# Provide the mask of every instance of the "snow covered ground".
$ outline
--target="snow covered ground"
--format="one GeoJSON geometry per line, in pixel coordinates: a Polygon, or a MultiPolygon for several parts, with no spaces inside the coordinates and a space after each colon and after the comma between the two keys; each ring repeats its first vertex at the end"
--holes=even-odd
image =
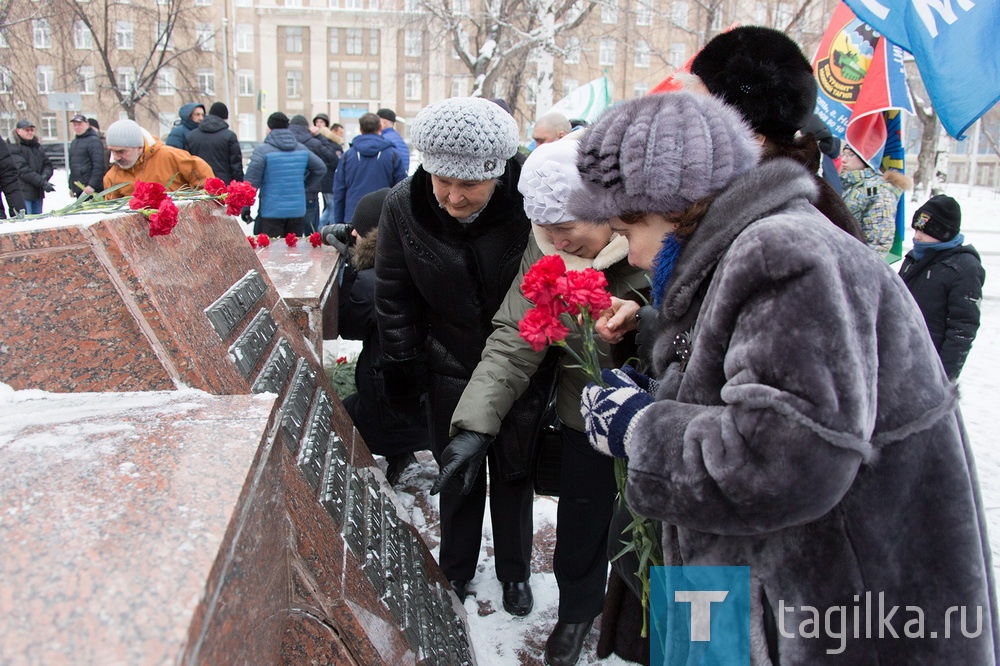
{"type": "MultiPolygon", "coordinates": [[[[1000,392],[1000,193],[992,190],[955,185],[946,192],[959,200],[963,210],[963,230],[967,242],[976,246],[982,256],[987,275],[983,304],[982,326],[960,380],[962,408],[975,453],[984,502],[986,507],[995,562],[1000,563],[1000,432],[990,423],[1000,392]]],[[[555,622],[558,593],[551,569],[551,555],[557,503],[552,498],[538,497],[535,502],[534,518],[537,537],[533,559],[532,586],[535,598],[535,609],[526,618],[514,618],[503,611],[500,604],[501,588],[494,575],[489,518],[485,522],[484,548],[477,575],[465,604],[475,650],[480,666],[541,665],[545,639],[555,622]]],[[[409,473],[400,499],[410,511],[414,523],[424,534],[429,546],[436,552],[437,499],[428,495],[437,467],[428,454],[420,454],[421,465],[409,473]]],[[[65,173],[60,169],[52,179],[59,189],[46,199],[45,211],[69,203],[65,173]]],[[[588,639],[580,664],[613,666],[626,663],[615,658],[599,661],[594,654],[598,631],[595,627],[588,639]]],[[[356,353],[358,343],[335,341],[327,344],[326,353],[336,355],[356,353]]],[[[909,213],[919,205],[907,202],[909,213]]]]}

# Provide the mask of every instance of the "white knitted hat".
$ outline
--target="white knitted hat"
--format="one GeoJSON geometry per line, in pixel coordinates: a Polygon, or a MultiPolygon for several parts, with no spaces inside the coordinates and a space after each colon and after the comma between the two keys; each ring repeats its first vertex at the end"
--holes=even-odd
{"type": "Polygon", "coordinates": [[[522,167],[518,188],[523,196],[525,213],[532,222],[539,225],[545,225],[571,221],[578,219],[566,209],[571,193],[575,190],[582,189],[583,185],[576,163],[578,158],[580,142],[574,139],[562,139],[557,141],[538,146],[529,156],[522,167]]]}
{"type": "Polygon", "coordinates": [[[464,97],[446,99],[427,106],[418,113],[412,124],[410,135],[413,144],[422,154],[422,165],[425,171],[443,177],[474,181],[483,181],[498,177],[504,173],[507,160],[516,154],[518,143],[518,129],[514,119],[497,105],[483,98],[464,97]]]}
{"type": "Polygon", "coordinates": [[[144,145],[143,129],[134,121],[129,119],[122,119],[112,123],[108,128],[106,132],[105,138],[107,146],[112,147],[129,147],[142,148],[144,145]]]}

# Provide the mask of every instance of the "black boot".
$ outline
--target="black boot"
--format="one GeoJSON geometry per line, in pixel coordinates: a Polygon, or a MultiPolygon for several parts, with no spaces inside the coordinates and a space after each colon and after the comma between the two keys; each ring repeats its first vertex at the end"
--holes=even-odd
{"type": "Polygon", "coordinates": [[[573,666],[578,662],[584,642],[593,624],[593,620],[579,623],[567,623],[560,620],[556,623],[555,627],[546,642],[544,657],[546,666],[573,666]]]}
{"type": "Polygon", "coordinates": [[[502,583],[503,593],[503,608],[512,615],[519,616],[526,616],[532,610],[533,604],[533,597],[530,585],[526,580],[522,582],[508,582],[502,583]]]}
{"type": "Polygon", "coordinates": [[[464,603],[468,595],[468,588],[470,581],[464,580],[449,580],[449,583],[461,603],[464,603]]]}

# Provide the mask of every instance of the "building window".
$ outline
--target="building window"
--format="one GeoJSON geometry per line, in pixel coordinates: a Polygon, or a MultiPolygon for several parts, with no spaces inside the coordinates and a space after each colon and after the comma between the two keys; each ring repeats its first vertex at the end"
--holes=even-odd
{"type": "Polygon", "coordinates": [[[369,99],[379,99],[379,80],[377,72],[369,72],[369,99]]]}
{"type": "Polygon", "coordinates": [[[422,57],[422,39],[423,35],[422,31],[416,30],[406,30],[404,36],[404,55],[408,57],[422,57]]]}
{"type": "Polygon", "coordinates": [[[51,48],[51,28],[48,19],[37,19],[32,21],[33,27],[33,43],[35,48],[44,49],[51,48]]]}
{"type": "Polygon", "coordinates": [[[257,138],[256,119],[255,113],[240,113],[238,116],[238,120],[239,136],[243,137],[246,139],[253,140],[257,138]]]}
{"type": "Polygon", "coordinates": [[[301,98],[303,91],[303,72],[300,70],[288,70],[286,73],[286,97],[291,98],[301,98]]]}
{"type": "Polygon", "coordinates": [[[775,25],[778,29],[783,30],[789,25],[793,16],[792,7],[786,3],[779,3],[776,8],[775,15],[775,25]]]}
{"type": "Polygon", "coordinates": [[[672,13],[671,17],[674,24],[679,27],[684,28],[688,28],[689,8],[687,2],[674,2],[672,9],[672,13]]]}
{"type": "Polygon", "coordinates": [[[644,82],[640,82],[633,85],[633,97],[637,98],[645,96],[649,90],[649,85],[644,82]]]}
{"type": "Polygon", "coordinates": [[[93,66],[80,66],[77,70],[77,77],[78,89],[81,94],[95,94],[95,70],[93,66]]]}
{"type": "Polygon", "coordinates": [[[328,28],[328,41],[329,53],[333,55],[339,54],[340,47],[339,32],[339,28],[328,28]]]}
{"type": "Polygon", "coordinates": [[[345,81],[346,85],[345,96],[351,99],[360,99],[362,96],[362,74],[359,72],[347,72],[345,81]]]}
{"type": "Polygon", "coordinates": [[[565,51],[564,60],[565,64],[579,64],[581,56],[581,41],[579,37],[575,36],[568,36],[566,39],[564,51],[565,51]]]}
{"type": "Polygon", "coordinates": [[[451,97],[463,97],[468,96],[469,88],[469,81],[468,77],[462,76],[452,77],[451,86],[451,97]]]}
{"type": "Polygon", "coordinates": [[[376,55],[379,53],[380,39],[380,31],[377,29],[371,29],[369,32],[369,55],[376,55]]]}
{"type": "Polygon", "coordinates": [[[648,43],[642,40],[636,42],[634,57],[634,66],[637,68],[650,68],[651,52],[650,47],[648,43]]]}
{"type": "Polygon", "coordinates": [[[36,89],[38,94],[47,94],[54,91],[54,69],[50,66],[36,66],[36,89]]]}
{"type": "Polygon", "coordinates": [[[236,48],[237,52],[246,53],[252,53],[254,50],[254,33],[252,24],[237,24],[236,29],[236,48]]]}
{"type": "Polygon", "coordinates": [[[359,10],[363,9],[363,0],[345,0],[344,9],[352,9],[359,10]]]}
{"type": "Polygon", "coordinates": [[[215,95],[215,72],[211,69],[199,69],[197,74],[199,91],[204,95],[215,95]]]}
{"type": "Polygon", "coordinates": [[[285,0],[285,6],[292,8],[298,8],[302,6],[301,0],[285,0]]]}
{"type": "Polygon", "coordinates": [[[363,55],[363,29],[349,28],[351,29],[346,29],[345,52],[348,55],[363,55]]]}
{"type": "Polygon", "coordinates": [[[0,27],[0,48],[9,48],[9,43],[6,34],[6,30],[0,27]]]}
{"type": "Polygon", "coordinates": [[[159,134],[162,138],[166,136],[172,131],[174,121],[177,117],[175,113],[167,112],[158,112],[159,134]]]}
{"type": "Polygon", "coordinates": [[[57,124],[57,117],[55,113],[42,113],[40,117],[40,125],[39,127],[41,139],[55,139],[58,137],[57,124]]]}
{"type": "Polygon", "coordinates": [[[616,24],[618,21],[618,4],[617,0],[604,0],[601,7],[601,22],[607,24],[616,24]]]}
{"type": "Polygon", "coordinates": [[[420,73],[406,73],[404,79],[404,97],[406,100],[419,101],[422,97],[422,78],[420,73]]]}
{"type": "Polygon", "coordinates": [[[74,22],[74,45],[76,49],[89,50],[93,50],[93,36],[91,32],[84,21],[78,20],[74,22]]]}
{"type": "Polygon", "coordinates": [[[285,27],[286,53],[303,53],[303,27],[285,27]]]}
{"type": "Polygon", "coordinates": [[[166,20],[157,23],[157,42],[158,48],[170,50],[174,48],[174,31],[166,20]]]}
{"type": "Polygon", "coordinates": [[[651,26],[653,13],[652,8],[652,0],[639,0],[636,7],[636,26],[651,26]]]}
{"type": "Polygon", "coordinates": [[[157,90],[158,94],[164,96],[173,95],[177,93],[176,80],[176,70],[171,67],[165,67],[160,69],[157,75],[157,90]]]}
{"type": "Polygon", "coordinates": [[[339,70],[334,70],[329,73],[329,87],[328,96],[332,99],[337,99],[339,96],[339,70]]]}
{"type": "Polygon", "coordinates": [[[530,106],[537,106],[537,101],[538,85],[537,80],[532,79],[528,81],[525,90],[525,103],[530,106]]]}
{"type": "Polygon", "coordinates": [[[253,7],[253,0],[235,0],[235,5],[238,7],[253,7]]]}
{"type": "Polygon", "coordinates": [[[131,21],[117,21],[115,29],[115,39],[116,47],[121,50],[129,50],[133,49],[134,38],[133,37],[133,27],[131,21]]]}
{"type": "Polygon", "coordinates": [[[328,8],[332,9],[336,9],[339,8],[339,0],[328,0],[328,8]]]}
{"type": "Polygon", "coordinates": [[[214,42],[215,32],[213,26],[209,23],[197,23],[195,29],[196,41],[203,51],[215,51],[215,46],[214,42]]]}
{"type": "Polygon", "coordinates": [[[673,43],[670,49],[668,57],[668,62],[670,66],[676,69],[682,67],[686,59],[686,45],[683,43],[673,43]]]}
{"type": "Polygon", "coordinates": [[[237,75],[237,95],[247,97],[253,96],[255,92],[254,70],[238,70],[237,75]]]}
{"type": "Polygon", "coordinates": [[[457,14],[464,15],[468,15],[470,12],[470,4],[469,0],[455,0],[453,3],[453,11],[457,14]]]}
{"type": "Polygon", "coordinates": [[[125,95],[130,95],[134,92],[135,84],[135,71],[134,67],[122,67],[118,72],[117,76],[118,80],[118,88],[121,93],[125,95]]]}
{"type": "Polygon", "coordinates": [[[13,90],[14,81],[12,71],[4,66],[0,66],[0,94],[10,94],[13,90]]]}
{"type": "Polygon", "coordinates": [[[713,15],[710,29],[714,32],[718,32],[722,30],[723,22],[723,12],[721,6],[716,9],[713,15]]]}
{"type": "Polygon", "coordinates": [[[194,5],[197,6],[212,6],[213,2],[213,0],[195,0],[194,5]]]}
{"type": "Polygon", "coordinates": [[[610,38],[604,38],[600,40],[599,57],[599,65],[604,66],[613,66],[615,63],[615,55],[616,45],[614,40],[610,38]]]}
{"type": "Polygon", "coordinates": [[[754,23],[758,25],[768,25],[768,7],[766,3],[762,2],[757,2],[754,9],[754,23]]]}
{"type": "Polygon", "coordinates": [[[574,79],[564,79],[562,86],[562,97],[566,97],[579,86],[578,80],[574,79]]]}
{"type": "Polygon", "coordinates": [[[372,11],[376,11],[379,9],[379,5],[378,0],[368,0],[368,9],[372,11]]]}

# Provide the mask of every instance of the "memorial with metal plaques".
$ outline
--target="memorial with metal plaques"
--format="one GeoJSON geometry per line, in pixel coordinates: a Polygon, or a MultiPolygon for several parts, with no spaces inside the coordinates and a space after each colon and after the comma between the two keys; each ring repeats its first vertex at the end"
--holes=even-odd
{"type": "MultiPolygon", "coordinates": [[[[0,225],[0,288],[12,297],[0,320],[0,381],[16,391],[36,389],[54,393],[115,392],[115,401],[152,391],[274,398],[250,463],[232,472],[242,478],[213,508],[228,507],[228,519],[218,523],[210,565],[183,573],[199,594],[175,601],[174,626],[162,635],[121,631],[119,615],[90,617],[86,633],[26,616],[39,609],[13,608],[0,613],[0,663],[57,663],[52,645],[90,655],[99,643],[105,656],[125,647],[143,663],[168,659],[182,663],[228,664],[249,663],[475,664],[462,608],[331,388],[314,345],[303,334],[238,224],[210,202],[182,204],[179,224],[169,236],[148,237],[145,218],[137,214],[0,225]],[[52,634],[52,641],[22,635],[26,626],[52,634]]],[[[221,415],[206,420],[205,431],[178,443],[195,461],[224,445],[235,426],[221,415]]],[[[34,516],[28,502],[26,513],[0,518],[0,541],[15,545],[27,523],[68,520],[66,512],[34,516]]],[[[16,419],[0,428],[0,461],[11,469],[26,463],[30,455],[13,444],[27,431],[16,419]]],[[[170,469],[145,469],[144,446],[158,451],[158,441],[136,437],[123,449],[135,453],[137,469],[171,483],[170,469]]],[[[108,569],[143,570],[142,552],[130,550],[132,533],[120,543],[127,562],[106,562],[108,569]]],[[[52,566],[72,569],[94,565],[74,559],[71,548],[55,557],[52,566]]],[[[21,553],[13,559],[23,568],[47,562],[42,553],[21,553]]],[[[0,480],[0,501],[28,490],[0,480]]],[[[42,476],[37,492],[57,492],[60,478],[42,476]]],[[[0,586],[18,586],[6,576],[23,575],[0,565],[0,586]]],[[[153,590],[124,588],[122,594],[142,598],[153,590]]],[[[60,602],[86,608],[85,600],[69,595],[60,602]]],[[[151,525],[162,519],[155,512],[140,518],[151,525]]],[[[143,512],[142,502],[125,502],[131,511],[143,512]]],[[[136,490],[130,485],[115,491],[126,496],[136,490]]],[[[59,450],[52,455],[73,456],[72,450],[59,450]]]]}

